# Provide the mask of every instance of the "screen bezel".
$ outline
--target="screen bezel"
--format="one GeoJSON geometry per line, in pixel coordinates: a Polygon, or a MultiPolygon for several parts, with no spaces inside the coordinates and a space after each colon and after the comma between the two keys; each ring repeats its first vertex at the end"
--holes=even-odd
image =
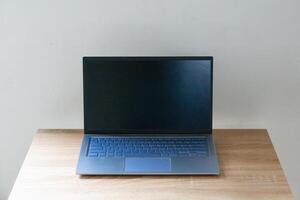
{"type": "Polygon", "coordinates": [[[159,56],[152,57],[152,56],[147,57],[143,56],[136,56],[122,57],[116,56],[106,57],[102,57],[85,56],[83,59],[83,101],[84,123],[84,134],[125,134],[123,133],[130,134],[160,134],[164,133],[169,134],[193,134],[202,133],[211,134],[213,125],[213,56],[175,56],[177,57],[167,56],[168,57],[163,56],[159,57],[159,56]],[[101,129],[97,130],[88,130],[86,126],[87,117],[85,110],[86,105],[85,98],[85,79],[86,81],[84,70],[88,67],[88,63],[90,60],[97,61],[97,60],[102,61],[132,61],[132,60],[136,61],[140,60],[145,61],[156,61],[179,60],[209,60],[211,64],[211,92],[210,119],[210,125],[209,129],[191,130],[136,130],[132,129],[128,130],[128,129],[105,130],[101,129]]]}

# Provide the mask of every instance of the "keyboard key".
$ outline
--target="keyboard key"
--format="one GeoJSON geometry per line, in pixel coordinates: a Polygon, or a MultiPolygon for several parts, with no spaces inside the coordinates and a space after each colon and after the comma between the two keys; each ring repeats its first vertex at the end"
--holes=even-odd
{"type": "Polygon", "coordinates": [[[102,152],[98,154],[100,155],[98,156],[102,157],[106,157],[106,153],[104,152],[102,152]]]}
{"type": "Polygon", "coordinates": [[[98,139],[96,138],[91,138],[91,144],[97,144],[98,143],[98,139]]]}
{"type": "Polygon", "coordinates": [[[98,153],[96,153],[92,152],[94,153],[89,153],[88,156],[91,157],[98,157],[98,153]]]}

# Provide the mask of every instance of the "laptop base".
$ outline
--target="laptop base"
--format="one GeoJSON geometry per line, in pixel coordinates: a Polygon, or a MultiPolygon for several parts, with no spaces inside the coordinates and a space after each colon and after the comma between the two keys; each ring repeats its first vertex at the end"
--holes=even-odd
{"type": "Polygon", "coordinates": [[[101,157],[97,156],[93,157],[89,156],[89,146],[91,142],[91,138],[97,137],[104,138],[118,137],[119,136],[111,135],[84,134],[81,150],[76,172],[78,175],[219,175],[219,170],[218,163],[212,136],[212,134],[195,134],[186,136],[169,134],[167,135],[158,135],[141,134],[135,135],[131,134],[125,135],[123,134],[119,137],[133,138],[137,137],[142,138],[172,138],[176,137],[181,138],[188,138],[207,137],[208,154],[201,156],[159,156],[160,157],[153,156],[149,157],[145,156],[141,157],[130,156],[130,157],[125,156],[119,157],[101,157]]]}

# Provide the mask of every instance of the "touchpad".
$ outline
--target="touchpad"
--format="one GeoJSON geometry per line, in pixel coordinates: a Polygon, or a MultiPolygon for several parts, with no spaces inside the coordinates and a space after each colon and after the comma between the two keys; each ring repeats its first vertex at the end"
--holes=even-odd
{"type": "Polygon", "coordinates": [[[125,172],[169,172],[171,169],[171,165],[170,158],[125,158],[125,172]]]}

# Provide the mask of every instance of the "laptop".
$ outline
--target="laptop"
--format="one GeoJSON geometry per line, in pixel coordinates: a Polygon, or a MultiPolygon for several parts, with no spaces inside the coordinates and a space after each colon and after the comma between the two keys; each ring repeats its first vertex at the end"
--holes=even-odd
{"type": "Polygon", "coordinates": [[[83,57],[84,134],[76,172],[80,175],[219,175],[219,170],[215,147],[213,140],[212,129],[213,57],[83,57]]]}

